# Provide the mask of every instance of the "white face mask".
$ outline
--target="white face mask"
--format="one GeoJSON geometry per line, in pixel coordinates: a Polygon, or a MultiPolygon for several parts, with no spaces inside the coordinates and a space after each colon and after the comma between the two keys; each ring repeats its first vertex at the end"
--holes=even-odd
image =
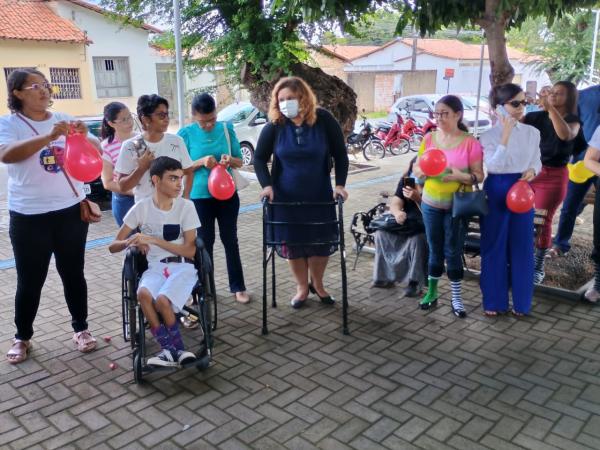
{"type": "Polygon", "coordinates": [[[292,100],[279,101],[279,108],[282,114],[288,118],[293,119],[298,116],[299,110],[299,104],[297,99],[290,99],[292,100]]]}

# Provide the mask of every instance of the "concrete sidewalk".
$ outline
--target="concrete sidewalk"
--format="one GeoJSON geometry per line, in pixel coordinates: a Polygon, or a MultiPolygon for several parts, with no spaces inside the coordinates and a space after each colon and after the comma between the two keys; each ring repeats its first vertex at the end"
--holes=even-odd
{"type": "MultiPolygon", "coordinates": [[[[16,367],[0,361],[0,448],[74,448],[309,449],[479,449],[600,449],[600,310],[586,304],[569,304],[540,298],[535,300],[532,317],[517,320],[509,315],[490,320],[481,314],[479,285],[467,280],[464,289],[469,318],[460,321],[451,314],[448,283],[442,282],[440,307],[429,312],[420,311],[417,300],[400,298],[401,287],[388,290],[369,289],[373,258],[363,254],[355,271],[349,270],[354,260],[351,236],[347,233],[350,336],[341,334],[341,306],[324,307],[314,298],[299,312],[288,306],[295,287],[284,261],[277,259],[279,308],[269,310],[270,335],[260,335],[262,278],[261,271],[262,227],[256,182],[242,192],[239,236],[247,286],[255,295],[250,305],[238,305],[227,291],[227,277],[221,245],[215,245],[219,313],[214,365],[203,373],[192,369],[148,375],[143,386],[133,383],[130,348],[121,337],[121,299],[120,274],[123,255],[109,255],[106,244],[117,231],[108,211],[101,223],[90,227],[86,269],[90,295],[90,328],[99,339],[99,350],[83,356],[75,351],[71,341],[72,332],[59,278],[52,266],[36,321],[33,357],[16,367]],[[115,371],[108,369],[111,360],[119,365],[115,371]]],[[[349,176],[350,199],[344,206],[346,230],[353,212],[374,206],[379,190],[392,190],[411,155],[381,160],[379,170],[349,176]]],[[[0,337],[2,358],[14,333],[13,317],[16,276],[6,230],[0,231],[0,337]]],[[[334,255],[327,273],[327,286],[335,297],[341,297],[339,254],[334,255]]],[[[196,331],[184,332],[190,346],[198,336],[196,331]]],[[[591,224],[590,210],[585,212],[586,224],[591,224]]]]}

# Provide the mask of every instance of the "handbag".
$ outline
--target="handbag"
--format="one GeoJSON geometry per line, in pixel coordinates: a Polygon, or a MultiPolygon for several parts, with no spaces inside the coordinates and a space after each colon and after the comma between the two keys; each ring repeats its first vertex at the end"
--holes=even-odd
{"type": "Polygon", "coordinates": [[[386,213],[372,219],[368,226],[368,232],[383,231],[408,236],[412,236],[424,232],[424,226],[422,221],[419,217],[415,217],[409,214],[403,224],[399,224],[391,213],[386,213]]]}
{"type": "MultiPolygon", "coordinates": [[[[88,223],[93,223],[100,222],[102,215],[99,205],[86,198],[80,202],[80,216],[82,221],[88,223]]],[[[75,188],[63,165],[63,162],[53,154],[56,162],[60,168],[75,197],[79,197],[79,194],[75,188]]],[[[25,123],[34,133],[37,137],[39,134],[36,129],[17,112],[17,117],[25,123]]]]}
{"type": "Polygon", "coordinates": [[[478,183],[474,183],[474,191],[470,192],[465,191],[466,186],[462,184],[458,191],[453,194],[452,215],[453,218],[463,218],[465,219],[474,216],[482,216],[487,214],[489,211],[486,192],[479,189],[478,183]]]}
{"type": "MultiPolygon", "coordinates": [[[[237,191],[242,190],[249,186],[249,182],[244,176],[240,174],[238,170],[234,168],[231,168],[232,175],[237,191]]],[[[230,136],[228,130],[227,124],[224,122],[224,133],[227,141],[229,154],[231,157],[231,143],[230,136]]]]}

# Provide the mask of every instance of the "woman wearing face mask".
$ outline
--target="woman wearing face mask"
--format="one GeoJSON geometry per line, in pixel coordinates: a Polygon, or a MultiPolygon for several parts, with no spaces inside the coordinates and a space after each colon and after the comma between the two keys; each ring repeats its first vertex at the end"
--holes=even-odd
{"type": "Polygon", "coordinates": [[[212,258],[215,239],[215,219],[219,225],[220,238],[225,250],[230,290],[235,296],[236,301],[244,304],[250,302],[250,296],[246,291],[237,235],[237,224],[240,202],[237,192],[228,200],[216,200],[208,191],[208,179],[211,169],[218,164],[222,164],[229,168],[240,168],[243,164],[241,157],[240,145],[231,123],[217,122],[217,117],[215,101],[209,94],[203,93],[195,96],[192,102],[192,113],[195,123],[182,128],[178,133],[183,139],[194,162],[192,168],[194,173],[190,196],[196,208],[200,221],[199,235],[203,240],[207,250],[212,258]]]}
{"type": "MultiPolygon", "coordinates": [[[[15,69],[8,78],[8,104],[11,114],[0,118],[0,160],[8,166],[8,206],[10,219],[9,233],[14,255],[17,274],[17,284],[15,298],[15,323],[17,329],[13,343],[6,356],[8,363],[15,364],[25,361],[29,355],[34,323],[52,255],[61,278],[74,332],[73,340],[80,352],[88,352],[96,349],[96,341],[88,330],[88,292],[84,274],[85,248],[89,225],[81,220],[80,201],[84,199],[83,183],[67,175],[62,166],[65,147],[65,137],[72,127],[76,132],[88,134],[84,122],[75,121],[69,115],[50,111],[52,89],[43,73],[33,69],[15,69]]],[[[62,340],[57,334],[53,338],[62,340]]]]}
{"type": "Polygon", "coordinates": [[[519,122],[523,115],[525,103],[525,95],[520,86],[513,84],[505,84],[494,88],[490,95],[492,107],[496,108],[498,120],[494,127],[483,134],[480,139],[484,153],[484,163],[489,173],[483,186],[488,198],[489,213],[481,219],[481,272],[480,283],[484,313],[487,316],[495,316],[509,311],[509,290],[512,291],[513,313],[519,316],[529,313],[533,294],[533,209],[526,213],[514,213],[507,208],[506,197],[509,190],[518,180],[532,181],[541,168],[539,132],[533,127],[519,122]]]}
{"type": "Polygon", "coordinates": [[[547,211],[544,224],[535,244],[536,248],[534,272],[534,284],[540,284],[543,280],[545,275],[544,268],[545,257],[552,245],[552,223],[555,212],[566,196],[568,184],[568,173],[567,164],[574,152],[576,143],[575,139],[580,131],[580,123],[577,113],[577,107],[578,93],[575,85],[567,81],[560,81],[555,84],[548,95],[542,97],[542,103],[543,111],[529,113],[525,117],[523,122],[534,127],[540,132],[540,146],[542,166],[541,171],[530,185],[535,192],[535,207],[547,211]]]}
{"type": "MultiPolygon", "coordinates": [[[[272,91],[269,113],[270,122],[262,130],[255,153],[254,164],[258,180],[263,188],[261,196],[277,202],[330,202],[339,195],[345,200],[348,195],[344,187],[348,170],[348,159],[342,131],[337,121],[328,111],[317,107],[316,97],[305,81],[297,77],[288,77],[280,79],[272,91]],[[332,189],[330,177],[331,157],[334,161],[335,173],[335,188],[332,189]],[[273,155],[272,168],[270,172],[267,164],[273,155]]],[[[336,226],[322,227],[296,225],[292,223],[321,222],[335,220],[335,205],[305,207],[273,207],[273,220],[292,224],[284,226],[275,226],[274,239],[280,242],[293,242],[295,245],[282,245],[277,248],[278,254],[288,260],[297,285],[296,292],[291,301],[292,308],[298,309],[304,305],[310,291],[315,293],[324,304],[333,304],[334,300],[323,285],[323,278],[329,257],[335,250],[335,245],[310,245],[314,242],[334,240],[337,235],[336,226]]]]}
{"type": "MultiPolygon", "coordinates": [[[[452,219],[452,206],[453,194],[463,185],[470,186],[483,180],[482,151],[479,142],[468,134],[466,126],[462,123],[464,108],[460,99],[452,94],[443,97],[437,102],[433,115],[437,120],[437,130],[426,135],[419,151],[419,158],[428,150],[435,148],[443,151],[448,162],[445,172],[438,176],[426,178],[421,203],[423,217],[429,249],[429,261],[428,292],[420,303],[420,308],[426,310],[437,304],[438,295],[437,284],[443,273],[445,259],[447,266],[447,274],[450,281],[452,299],[451,303],[453,314],[461,319],[467,316],[462,300],[462,281],[463,275],[462,252],[464,241],[464,232],[461,221],[452,219]]],[[[424,176],[418,164],[412,169],[419,178],[424,176]]]]}
{"type": "Polygon", "coordinates": [[[114,219],[119,227],[123,224],[123,219],[125,215],[134,204],[134,199],[132,191],[122,192],[120,190],[114,170],[123,142],[133,137],[133,118],[127,106],[119,102],[112,102],[105,106],[101,130],[103,157],[102,182],[105,189],[112,192],[112,211],[114,219]]]}

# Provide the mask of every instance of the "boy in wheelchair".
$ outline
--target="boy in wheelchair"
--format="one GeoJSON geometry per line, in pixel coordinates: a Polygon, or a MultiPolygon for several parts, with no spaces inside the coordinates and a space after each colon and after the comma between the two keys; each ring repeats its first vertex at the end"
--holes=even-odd
{"type": "Polygon", "coordinates": [[[152,334],[162,349],[156,356],[148,359],[147,364],[166,367],[179,365],[194,359],[195,355],[189,351],[185,351],[174,309],[182,310],[191,293],[197,280],[197,273],[193,261],[196,250],[196,230],[200,225],[199,218],[192,202],[181,197],[183,173],[181,162],[165,156],[154,159],[150,167],[150,175],[154,190],[153,195],[136,203],[124,218],[124,222],[115,239],[108,248],[111,253],[118,252],[135,245],[148,259],[148,269],[142,274],[137,292],[137,297],[152,334]]]}

